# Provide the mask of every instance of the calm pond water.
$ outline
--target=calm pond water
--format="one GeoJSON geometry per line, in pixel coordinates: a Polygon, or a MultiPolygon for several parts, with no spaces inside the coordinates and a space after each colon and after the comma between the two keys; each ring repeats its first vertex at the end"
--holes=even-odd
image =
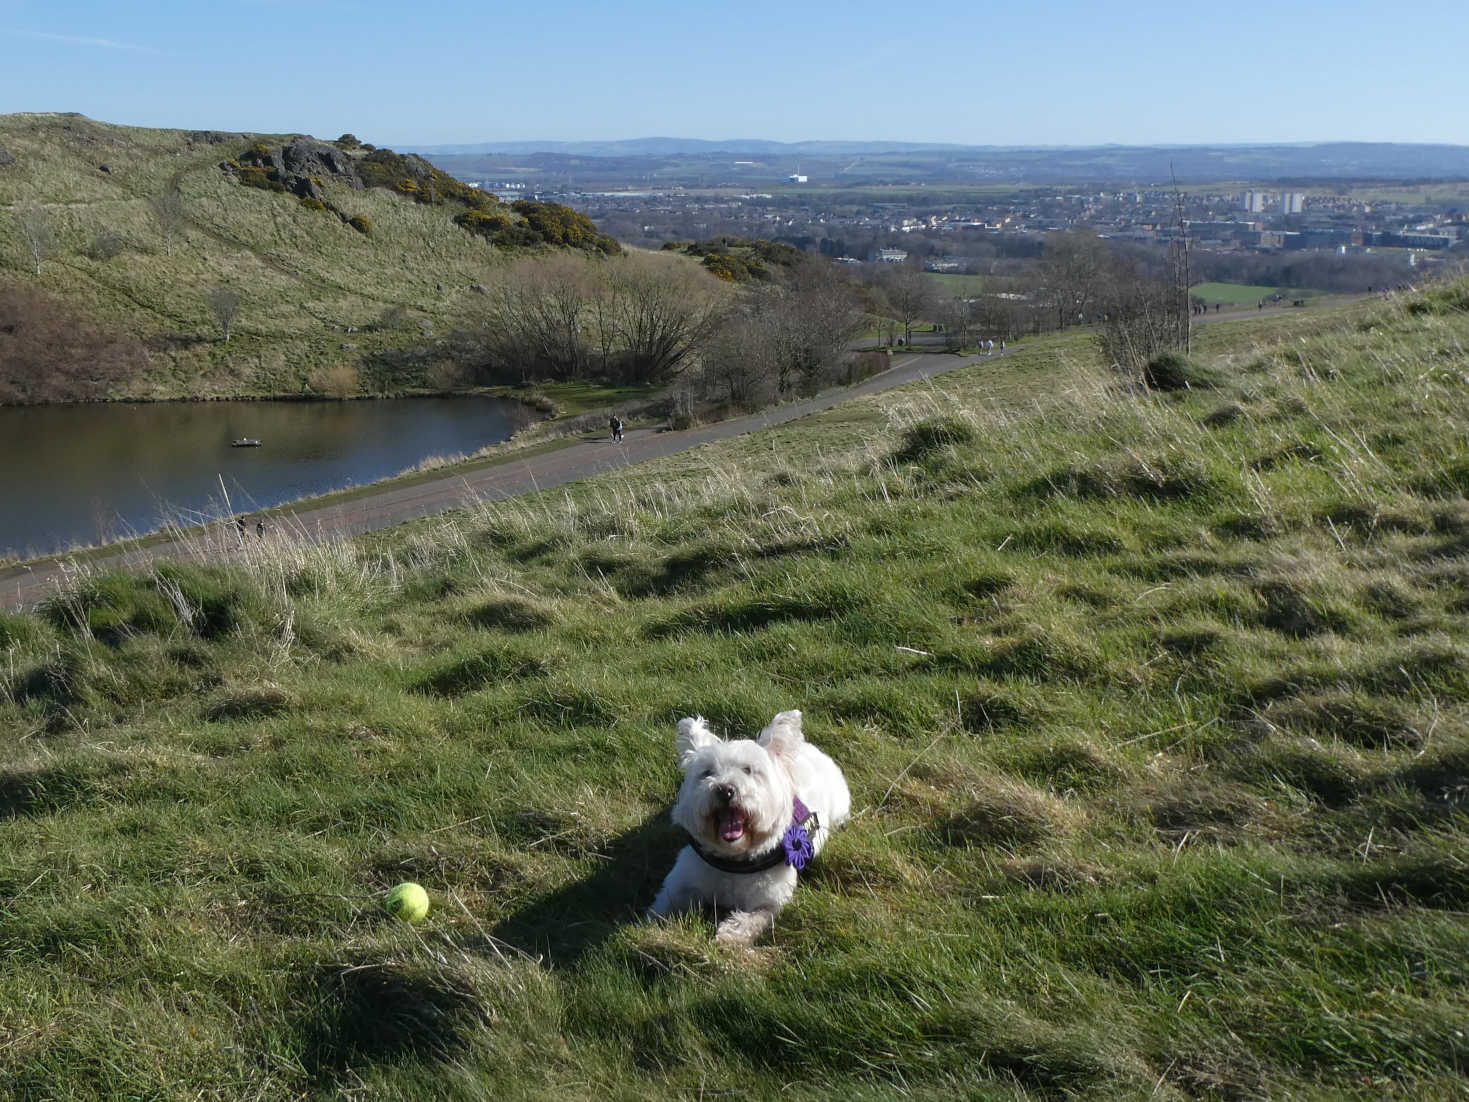
{"type": "Polygon", "coordinates": [[[221,477],[235,512],[244,512],[395,475],[430,456],[463,454],[505,439],[536,417],[520,403],[485,398],[425,398],[376,401],[125,403],[0,408],[0,554],[29,556],[146,533],[171,520],[204,520],[223,514],[221,477]],[[259,448],[232,448],[231,440],[248,437],[261,440],[259,448]]]}

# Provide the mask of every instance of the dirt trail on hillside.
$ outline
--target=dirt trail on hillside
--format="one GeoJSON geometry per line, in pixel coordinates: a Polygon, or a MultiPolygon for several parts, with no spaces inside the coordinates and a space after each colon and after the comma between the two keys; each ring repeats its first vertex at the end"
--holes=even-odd
{"type": "MultiPolygon", "coordinates": [[[[272,524],[316,542],[334,541],[471,504],[508,498],[548,489],[824,411],[853,398],[876,393],[1004,356],[1000,351],[988,356],[913,354],[895,358],[891,368],[856,385],[744,417],[682,431],[632,430],[619,445],[607,439],[581,440],[568,447],[407,486],[388,486],[346,501],[313,506],[310,502],[272,513],[272,524]]],[[[12,609],[33,605],[53,594],[74,575],[118,568],[141,569],[158,560],[199,558],[201,546],[210,546],[205,530],[191,529],[176,538],[83,560],[60,558],[0,570],[0,607],[12,609]]],[[[212,525],[214,553],[228,557],[231,534],[226,526],[212,525]]],[[[252,526],[238,538],[245,545],[256,539],[252,526]]]]}

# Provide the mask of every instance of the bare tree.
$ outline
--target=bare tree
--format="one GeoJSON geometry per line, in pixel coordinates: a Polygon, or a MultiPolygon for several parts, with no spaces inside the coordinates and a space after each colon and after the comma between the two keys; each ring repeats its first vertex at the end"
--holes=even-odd
{"type": "Polygon", "coordinates": [[[783,378],[788,382],[781,388],[784,395],[791,392],[790,380],[803,393],[812,393],[834,382],[852,341],[866,327],[858,299],[834,266],[822,259],[809,258],[793,269],[774,313],[783,378]]]}
{"type": "Polygon", "coordinates": [[[618,377],[628,383],[664,383],[681,373],[695,358],[700,345],[712,332],[731,293],[728,286],[685,258],[659,253],[635,253],[606,260],[604,272],[617,294],[616,322],[619,340],[618,377]]]}
{"type": "Polygon", "coordinates": [[[1178,348],[1177,303],[1176,289],[1170,283],[1151,276],[1136,265],[1123,264],[1114,270],[1103,305],[1105,320],[1095,336],[1101,352],[1115,370],[1129,379],[1140,382],[1149,363],[1160,354],[1178,348]]]}
{"type": "Polygon", "coordinates": [[[17,204],[12,211],[18,230],[34,261],[36,274],[40,275],[42,262],[54,254],[56,247],[56,235],[49,212],[37,202],[30,201],[17,204]]]}
{"type": "Polygon", "coordinates": [[[520,260],[505,272],[491,293],[490,330],[490,358],[499,376],[519,376],[521,382],[534,378],[566,379],[584,374],[590,358],[588,308],[598,293],[598,281],[585,256],[562,253],[520,260]]]}
{"type": "Polygon", "coordinates": [[[172,185],[150,200],[150,207],[155,220],[158,224],[164,242],[166,255],[171,256],[174,236],[182,229],[188,219],[182,194],[176,185],[172,185]]]}
{"type": "Polygon", "coordinates": [[[932,311],[938,299],[934,282],[922,268],[915,264],[882,264],[876,271],[874,280],[886,305],[897,321],[904,327],[905,345],[912,345],[912,325],[932,311]]]}
{"type": "Polygon", "coordinates": [[[946,347],[952,350],[961,348],[967,345],[978,324],[980,316],[980,307],[977,299],[963,296],[955,296],[939,304],[936,315],[943,325],[946,347]]]}
{"type": "Polygon", "coordinates": [[[867,324],[860,298],[830,262],[810,257],[793,268],[783,284],[756,284],[747,288],[738,306],[727,313],[704,358],[704,382],[709,395],[736,407],[750,409],[799,394],[809,394],[846,378],[849,345],[867,324]]]}
{"type": "Polygon", "coordinates": [[[206,303],[223,331],[225,344],[229,344],[232,325],[242,305],[242,297],[236,290],[223,285],[217,285],[206,294],[206,303]]]}
{"type": "Polygon", "coordinates": [[[1084,318],[1094,307],[1105,286],[1105,275],[1109,261],[1107,247],[1093,234],[1077,231],[1047,235],[1040,269],[1042,284],[1041,297],[1054,310],[1057,328],[1061,329],[1084,318]]]}
{"type": "Polygon", "coordinates": [[[484,321],[480,374],[493,380],[526,382],[539,378],[561,379],[593,375],[630,383],[666,383],[693,362],[716,324],[731,293],[726,285],[686,258],[663,254],[635,254],[604,259],[565,253],[525,259],[508,270],[490,294],[490,310],[484,321]]]}
{"type": "Polygon", "coordinates": [[[1169,255],[1175,303],[1175,346],[1188,355],[1191,350],[1192,313],[1190,300],[1192,283],[1190,242],[1185,214],[1184,199],[1170,165],[1170,174],[1174,187],[1174,223],[1169,245],[1169,255]]]}
{"type": "Polygon", "coordinates": [[[711,340],[703,359],[702,379],[707,397],[740,410],[754,410],[777,401],[779,372],[772,330],[758,310],[764,299],[757,298],[729,314],[711,340]]]}
{"type": "Polygon", "coordinates": [[[148,353],[138,338],[112,330],[71,303],[40,292],[34,286],[0,285],[0,405],[87,400],[122,394],[149,366],[148,353]]]}

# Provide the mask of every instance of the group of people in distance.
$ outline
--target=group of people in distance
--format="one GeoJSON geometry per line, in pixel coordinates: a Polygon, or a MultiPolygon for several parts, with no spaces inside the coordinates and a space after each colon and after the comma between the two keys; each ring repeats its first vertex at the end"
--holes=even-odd
{"type": "Polygon", "coordinates": [[[620,443],[623,439],[623,434],[624,428],[623,423],[619,417],[612,415],[609,422],[611,434],[611,441],[620,443]]]}
{"type": "MultiPolygon", "coordinates": [[[[242,538],[246,533],[247,529],[246,517],[238,515],[234,518],[238,533],[242,538]]],[[[267,526],[265,520],[257,517],[255,524],[255,530],[258,538],[264,538],[267,531],[267,526]]]]}

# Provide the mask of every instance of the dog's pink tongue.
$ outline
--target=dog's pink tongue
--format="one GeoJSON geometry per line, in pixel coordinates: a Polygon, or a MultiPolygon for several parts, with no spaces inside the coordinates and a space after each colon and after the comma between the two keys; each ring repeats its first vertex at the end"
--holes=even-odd
{"type": "Polygon", "coordinates": [[[721,838],[727,842],[737,841],[745,832],[745,818],[742,812],[735,809],[729,809],[719,814],[718,825],[721,838]]]}

